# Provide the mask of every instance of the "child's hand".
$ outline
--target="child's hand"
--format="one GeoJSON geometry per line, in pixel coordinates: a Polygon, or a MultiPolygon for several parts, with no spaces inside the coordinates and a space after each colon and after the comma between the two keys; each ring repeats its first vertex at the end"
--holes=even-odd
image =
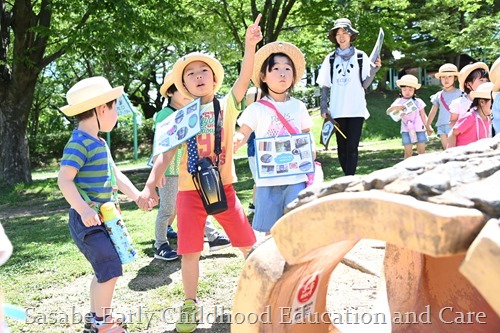
{"type": "Polygon", "coordinates": [[[149,186],[145,186],[143,190],[140,194],[136,201],[136,203],[140,209],[145,210],[150,210],[158,203],[159,199],[159,198],[154,188],[153,187],[153,191],[149,186]]]}
{"type": "Polygon", "coordinates": [[[159,180],[156,185],[159,188],[163,188],[166,184],[167,179],[166,179],[165,175],[162,175],[162,176],[159,180]]]}
{"type": "Polygon", "coordinates": [[[261,41],[263,37],[261,31],[259,24],[262,14],[259,13],[254,23],[250,25],[247,29],[245,37],[246,44],[247,43],[254,47],[261,41]]]}
{"type": "Polygon", "coordinates": [[[81,214],[81,218],[84,225],[88,227],[93,226],[99,225],[102,223],[101,222],[98,215],[96,211],[89,206],[87,206],[81,214]]]}
{"type": "Polygon", "coordinates": [[[243,133],[237,132],[236,132],[233,137],[233,152],[236,153],[239,148],[243,145],[243,141],[245,137],[243,133]]]}
{"type": "Polygon", "coordinates": [[[426,131],[428,136],[431,136],[434,131],[432,127],[428,126],[426,126],[426,131]]]}

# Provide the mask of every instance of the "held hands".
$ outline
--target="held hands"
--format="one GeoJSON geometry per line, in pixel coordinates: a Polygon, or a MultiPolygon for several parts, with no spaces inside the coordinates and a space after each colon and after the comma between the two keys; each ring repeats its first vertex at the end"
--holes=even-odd
{"type": "Polygon", "coordinates": [[[151,189],[147,184],[136,200],[136,203],[140,209],[145,210],[150,210],[155,206],[158,204],[159,198],[154,187],[153,187],[152,191],[151,189]]]}
{"type": "Polygon", "coordinates": [[[434,131],[432,127],[431,126],[427,126],[426,124],[426,131],[428,136],[431,136],[432,135],[434,131]]]}
{"type": "Polygon", "coordinates": [[[259,13],[254,23],[250,25],[249,26],[246,31],[245,39],[246,43],[254,47],[261,41],[263,37],[261,31],[259,24],[262,14],[259,13]]]}

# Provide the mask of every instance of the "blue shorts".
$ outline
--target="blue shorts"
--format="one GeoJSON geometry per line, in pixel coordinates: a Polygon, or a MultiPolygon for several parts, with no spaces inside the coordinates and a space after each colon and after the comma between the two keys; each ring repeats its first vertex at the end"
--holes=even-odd
{"type": "Polygon", "coordinates": [[[98,282],[103,283],[113,278],[118,277],[123,275],[122,266],[119,256],[112,243],[108,233],[103,225],[88,227],[84,225],[79,214],[74,209],[70,209],[69,214],[69,227],[71,235],[76,245],[93,267],[94,272],[98,282]]]}
{"type": "Polygon", "coordinates": [[[452,128],[448,125],[450,124],[444,124],[446,125],[441,125],[437,127],[437,133],[435,133],[439,136],[440,135],[448,135],[450,133],[451,129],[452,128]]]}
{"type": "Polygon", "coordinates": [[[413,143],[412,143],[408,132],[402,132],[402,140],[403,146],[415,144],[420,143],[424,143],[428,142],[428,139],[425,131],[418,131],[416,132],[417,136],[417,142],[413,143]]]}
{"type": "Polygon", "coordinates": [[[297,197],[299,192],[306,187],[306,183],[302,182],[297,184],[261,187],[257,187],[255,205],[256,209],[252,224],[252,228],[258,231],[265,232],[269,232],[271,228],[284,213],[285,207],[297,197]]]}

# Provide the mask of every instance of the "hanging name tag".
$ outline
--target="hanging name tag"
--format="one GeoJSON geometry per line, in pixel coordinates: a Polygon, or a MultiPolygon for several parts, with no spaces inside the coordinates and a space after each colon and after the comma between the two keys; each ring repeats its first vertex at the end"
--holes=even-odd
{"type": "Polygon", "coordinates": [[[255,139],[256,158],[258,179],[287,176],[309,173],[314,172],[314,163],[310,133],[304,133],[289,136],[269,137],[255,139]]]}

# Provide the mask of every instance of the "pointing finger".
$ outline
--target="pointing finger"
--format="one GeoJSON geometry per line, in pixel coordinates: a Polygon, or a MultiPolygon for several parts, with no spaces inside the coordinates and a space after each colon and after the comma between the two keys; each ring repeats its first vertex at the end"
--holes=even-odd
{"type": "Polygon", "coordinates": [[[259,14],[255,20],[254,25],[258,25],[262,16],[262,15],[260,12],[259,14]]]}

